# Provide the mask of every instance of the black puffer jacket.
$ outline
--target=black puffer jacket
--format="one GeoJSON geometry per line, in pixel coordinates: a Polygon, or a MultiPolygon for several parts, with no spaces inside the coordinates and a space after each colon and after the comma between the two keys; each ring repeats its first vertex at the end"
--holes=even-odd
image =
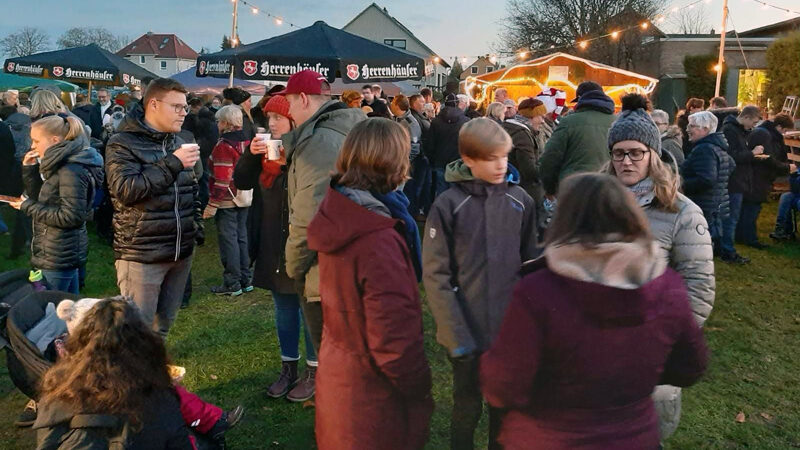
{"type": "Polygon", "coordinates": [[[31,264],[36,268],[50,270],[65,270],[77,268],[86,258],[88,247],[88,240],[85,223],[89,215],[95,190],[102,186],[103,178],[103,161],[98,152],[90,147],[86,137],[82,134],[78,139],[64,141],[49,148],[45,153],[40,165],[23,166],[23,176],[26,192],[29,198],[21,205],[21,210],[32,219],[33,225],[32,251],[31,264]]]}
{"type": "Polygon", "coordinates": [[[461,127],[470,120],[461,109],[454,106],[446,106],[442,110],[432,121],[429,134],[429,144],[427,149],[423,149],[434,168],[443,169],[451,162],[459,159],[460,155],[458,149],[458,137],[461,127]]]}
{"type": "Polygon", "coordinates": [[[115,258],[143,263],[156,263],[174,261],[188,257],[192,254],[200,217],[197,178],[192,168],[184,169],[180,160],[172,154],[184,141],[174,134],[155,131],[144,123],[144,113],[141,105],[137,105],[125,118],[118,128],[119,132],[110,139],[106,148],[106,171],[110,195],[114,206],[114,244],[115,258]]]}
{"type": "Polygon", "coordinates": [[[750,191],[752,185],[754,156],[747,141],[748,132],[738,121],[736,116],[727,116],[722,127],[722,131],[728,143],[728,153],[734,160],[736,164],[736,168],[731,175],[729,183],[729,193],[746,193],[750,191]]]}
{"type": "Polygon", "coordinates": [[[694,147],[682,167],[684,193],[702,209],[703,213],[710,225],[714,220],[727,218],[730,213],[728,186],[730,176],[737,165],[727,152],[729,147],[722,132],[710,134],[694,143],[694,147]]]}

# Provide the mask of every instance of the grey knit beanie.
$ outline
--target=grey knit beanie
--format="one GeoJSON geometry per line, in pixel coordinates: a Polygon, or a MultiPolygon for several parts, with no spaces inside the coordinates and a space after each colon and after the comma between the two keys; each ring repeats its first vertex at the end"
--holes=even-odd
{"type": "Polygon", "coordinates": [[[609,131],[608,140],[609,150],[616,143],[627,140],[632,140],[640,142],[644,144],[649,148],[657,153],[660,158],[662,153],[661,148],[661,140],[660,133],[657,126],[645,109],[641,108],[626,110],[623,104],[623,109],[609,131]]]}

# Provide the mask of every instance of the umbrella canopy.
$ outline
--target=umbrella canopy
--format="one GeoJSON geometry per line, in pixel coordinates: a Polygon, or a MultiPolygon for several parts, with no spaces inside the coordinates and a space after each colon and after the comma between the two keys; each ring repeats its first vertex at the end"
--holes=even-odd
{"type": "Polygon", "coordinates": [[[418,80],[424,76],[424,60],[416,55],[331,27],[324,22],[318,21],[312,26],[254,43],[198,57],[197,76],[227,77],[233,67],[236,77],[246,80],[269,80],[286,82],[292,74],[307,69],[315,70],[332,82],[339,77],[345,83],[391,82],[405,80],[418,80]]]}
{"type": "MultiPolygon", "coordinates": [[[[191,68],[170,77],[170,78],[179,82],[185,86],[188,91],[197,94],[221,94],[224,89],[228,87],[228,80],[224,79],[207,77],[203,78],[196,76],[196,67],[191,68]]],[[[243,89],[253,95],[264,95],[266,88],[264,85],[234,78],[234,85],[243,89]]]]}
{"type": "Polygon", "coordinates": [[[24,92],[32,90],[34,87],[39,86],[54,85],[64,92],[74,92],[79,88],[74,84],[63,81],[28,77],[5,73],[0,72],[0,91],[3,91],[11,89],[16,89],[24,92]]]}
{"type": "MultiPolygon", "coordinates": [[[[399,81],[397,82],[387,82],[369,83],[380,85],[387,97],[394,97],[400,94],[408,96],[418,93],[420,90],[408,81],[399,81]]],[[[335,80],[331,85],[331,95],[341,95],[346,90],[354,90],[361,92],[360,86],[355,86],[346,84],[340,80],[335,80]]]]}
{"type": "Polygon", "coordinates": [[[126,85],[140,85],[142,77],[149,76],[157,79],[158,76],[121,57],[113,54],[101,48],[95,44],[90,44],[86,46],[39,53],[23,57],[5,59],[4,72],[28,76],[79,82],[121,86],[126,85]]]}

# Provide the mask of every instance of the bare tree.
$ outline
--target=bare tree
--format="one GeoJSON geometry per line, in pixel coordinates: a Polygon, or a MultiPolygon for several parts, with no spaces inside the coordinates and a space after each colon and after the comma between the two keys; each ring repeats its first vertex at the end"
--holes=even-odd
{"type": "Polygon", "coordinates": [[[93,43],[113,53],[121,49],[130,42],[129,37],[122,35],[115,35],[107,29],[102,27],[72,27],[65,32],[58,38],[57,45],[61,48],[67,48],[84,46],[93,43]]]}
{"type": "Polygon", "coordinates": [[[684,8],[672,14],[667,22],[670,31],[681,34],[701,34],[708,33],[711,28],[709,21],[709,15],[704,5],[700,3],[691,8],[684,8]]]}
{"type": "Polygon", "coordinates": [[[12,57],[17,57],[26,56],[47,50],[50,46],[50,37],[45,31],[39,28],[31,27],[25,27],[16,32],[9,34],[0,40],[0,49],[5,54],[12,57]]]}
{"type": "Polygon", "coordinates": [[[636,25],[638,21],[649,20],[655,17],[663,6],[660,0],[507,0],[507,15],[501,37],[503,50],[508,52],[529,51],[531,56],[536,56],[556,50],[578,54],[590,51],[593,59],[610,64],[628,66],[631,59],[635,58],[636,48],[641,47],[641,36],[646,30],[635,29],[623,34],[624,39],[602,39],[591,42],[591,50],[583,50],[576,46],[577,42],[606,34],[618,29],[636,25]]]}

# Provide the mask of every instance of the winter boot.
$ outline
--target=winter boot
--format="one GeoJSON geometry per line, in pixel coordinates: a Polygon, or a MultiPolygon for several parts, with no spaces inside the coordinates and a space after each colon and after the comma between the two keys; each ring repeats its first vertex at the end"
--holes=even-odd
{"type": "Polygon", "coordinates": [[[287,400],[294,402],[303,402],[312,398],[315,392],[315,379],[317,367],[307,366],[307,370],[300,379],[295,387],[286,396],[287,400]]]}
{"type": "Polygon", "coordinates": [[[267,392],[267,396],[274,398],[280,398],[284,396],[297,384],[298,378],[298,361],[282,361],[282,369],[278,379],[271,384],[267,392]]]}

